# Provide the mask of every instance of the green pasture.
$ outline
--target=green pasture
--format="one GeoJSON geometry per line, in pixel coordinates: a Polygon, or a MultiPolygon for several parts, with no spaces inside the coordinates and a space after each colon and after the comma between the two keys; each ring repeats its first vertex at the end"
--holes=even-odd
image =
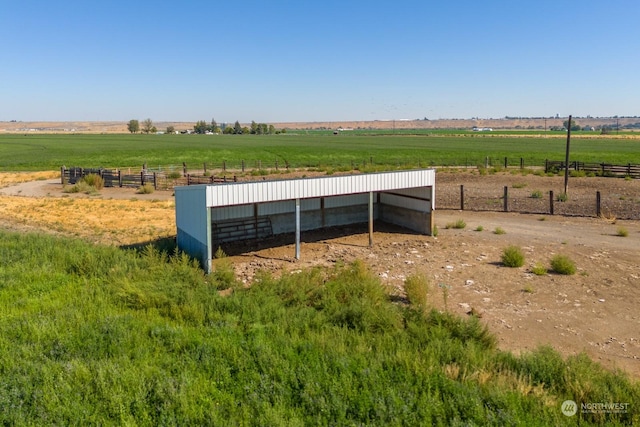
{"type": "MultiPolygon", "coordinates": [[[[486,158],[492,166],[503,165],[506,156],[510,166],[519,166],[521,157],[526,167],[543,165],[546,159],[564,160],[566,137],[562,134],[544,136],[538,135],[526,135],[477,133],[373,134],[345,132],[335,135],[328,132],[300,132],[277,135],[144,135],[139,134],[95,135],[84,134],[68,135],[22,135],[10,134],[0,135],[0,171],[57,170],[62,166],[103,167],[110,168],[139,167],[146,163],[150,169],[186,163],[190,167],[199,167],[206,162],[212,169],[221,168],[224,160],[229,168],[237,168],[243,160],[248,168],[274,168],[277,161],[279,167],[316,167],[351,168],[366,165],[384,169],[436,166],[473,166],[485,164],[486,158]]],[[[613,137],[583,138],[576,136],[571,143],[571,159],[586,162],[605,162],[619,164],[640,164],[640,140],[618,139],[613,137]]]]}

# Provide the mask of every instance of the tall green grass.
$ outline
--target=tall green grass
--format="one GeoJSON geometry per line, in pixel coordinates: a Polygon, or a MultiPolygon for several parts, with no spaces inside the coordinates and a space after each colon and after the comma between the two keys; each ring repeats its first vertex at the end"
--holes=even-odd
{"type": "Polygon", "coordinates": [[[578,417],[582,423],[630,424],[639,422],[640,387],[621,374],[605,371],[582,355],[564,360],[555,351],[545,348],[519,356],[498,350],[495,339],[477,318],[461,318],[434,310],[415,310],[391,299],[382,284],[361,262],[282,275],[279,279],[263,271],[250,289],[221,281],[232,281],[226,265],[219,275],[206,276],[189,257],[148,247],[137,251],[90,245],[79,240],[0,232],[0,424],[5,425],[532,425],[574,425],[578,417]],[[587,402],[630,402],[627,414],[578,414],[572,419],[561,414],[560,403],[566,399],[587,402]],[[223,296],[217,290],[230,287],[234,291],[223,296]]]}
{"type": "MultiPolygon", "coordinates": [[[[220,170],[223,161],[228,162],[228,167],[238,167],[244,159],[248,169],[274,168],[275,161],[282,170],[287,163],[293,167],[310,167],[333,170],[347,167],[365,170],[386,170],[398,167],[459,166],[484,165],[487,156],[493,166],[502,166],[506,156],[513,167],[518,166],[522,157],[526,166],[542,166],[545,159],[564,159],[566,142],[559,138],[542,138],[536,135],[513,137],[507,135],[478,137],[471,135],[446,133],[410,135],[395,134],[379,135],[343,133],[339,135],[307,134],[301,132],[278,135],[137,135],[123,134],[93,135],[89,134],[69,135],[28,134],[24,135],[0,134],[0,170],[56,170],[63,166],[139,168],[146,163],[148,168],[176,168],[181,170],[183,161],[191,168],[201,168],[206,161],[210,170],[220,170]]],[[[640,163],[639,141],[603,137],[592,139],[577,139],[572,142],[572,158],[584,162],[605,162],[617,164],[640,163]]]]}

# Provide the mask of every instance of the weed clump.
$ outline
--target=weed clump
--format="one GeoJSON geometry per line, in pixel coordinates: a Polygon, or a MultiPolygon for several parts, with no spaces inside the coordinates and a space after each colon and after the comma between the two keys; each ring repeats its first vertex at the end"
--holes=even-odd
{"type": "Polygon", "coordinates": [[[419,310],[426,311],[428,298],[427,299],[429,284],[428,280],[425,276],[419,275],[412,275],[405,280],[404,287],[407,298],[411,306],[419,310]]]}
{"type": "Polygon", "coordinates": [[[154,192],[155,190],[154,186],[153,185],[149,183],[145,183],[145,184],[139,187],[138,188],[136,192],[138,194],[150,194],[154,192]]]}
{"type": "Polygon", "coordinates": [[[538,276],[544,275],[547,273],[547,269],[542,263],[538,262],[531,268],[531,273],[532,273],[538,276]]]}
{"type": "Polygon", "coordinates": [[[466,223],[464,220],[460,219],[459,219],[455,222],[446,224],[445,228],[448,229],[463,229],[466,227],[466,223]]]}
{"type": "Polygon", "coordinates": [[[551,261],[551,266],[554,271],[559,274],[567,275],[571,275],[575,274],[576,270],[576,265],[568,256],[559,254],[553,257],[551,261]]]}
{"type": "Polygon", "coordinates": [[[88,174],[82,178],[82,182],[83,181],[88,185],[98,191],[104,188],[104,182],[103,178],[99,175],[95,174],[88,174]]]}
{"type": "Polygon", "coordinates": [[[501,258],[501,260],[504,266],[514,268],[520,267],[524,265],[525,256],[524,255],[521,248],[514,245],[511,245],[504,249],[501,258]]]}

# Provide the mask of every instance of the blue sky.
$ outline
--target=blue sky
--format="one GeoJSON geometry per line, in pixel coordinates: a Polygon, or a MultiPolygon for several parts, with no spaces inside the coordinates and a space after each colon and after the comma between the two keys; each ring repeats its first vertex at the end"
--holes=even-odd
{"type": "Polygon", "coordinates": [[[3,1],[0,10],[0,120],[36,121],[152,119],[156,121],[194,121],[215,119],[219,122],[249,122],[380,120],[426,118],[497,118],[507,116],[588,116],[640,116],[640,24],[640,3],[636,0],[437,1],[278,1],[107,1],[3,1]]]}

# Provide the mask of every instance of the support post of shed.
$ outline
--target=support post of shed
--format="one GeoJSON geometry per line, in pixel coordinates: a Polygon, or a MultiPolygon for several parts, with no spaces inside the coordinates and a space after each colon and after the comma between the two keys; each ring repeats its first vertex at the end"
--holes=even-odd
{"type": "Polygon", "coordinates": [[[373,247],[373,221],[374,215],[373,208],[374,192],[370,191],[369,194],[369,208],[368,206],[369,214],[369,247],[373,247]]]}
{"type": "Polygon", "coordinates": [[[300,216],[300,199],[296,197],[295,202],[295,221],[296,225],[295,236],[295,259],[298,260],[300,259],[300,223],[301,225],[300,216]]]}

